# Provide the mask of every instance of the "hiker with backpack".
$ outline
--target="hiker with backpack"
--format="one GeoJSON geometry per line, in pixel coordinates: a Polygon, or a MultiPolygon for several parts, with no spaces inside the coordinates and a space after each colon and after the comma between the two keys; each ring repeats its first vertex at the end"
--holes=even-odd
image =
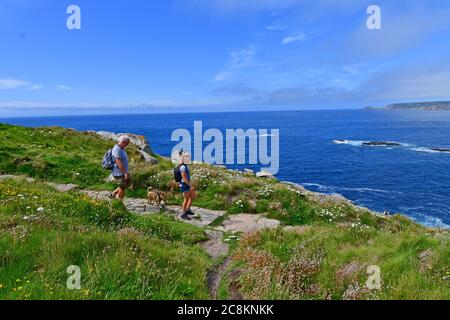
{"type": "Polygon", "coordinates": [[[125,195],[125,191],[131,186],[131,180],[129,172],[128,163],[128,158],[127,154],[125,150],[130,142],[130,138],[127,136],[120,136],[116,145],[111,149],[107,151],[104,157],[103,162],[103,168],[111,170],[111,174],[114,178],[116,183],[118,184],[118,188],[108,195],[111,199],[117,198],[123,201],[125,195]]]}
{"type": "Polygon", "coordinates": [[[195,190],[191,182],[189,165],[190,163],[190,154],[180,151],[179,156],[179,163],[178,167],[174,169],[175,181],[179,183],[181,193],[183,194],[182,213],[181,218],[185,220],[192,220],[189,216],[195,215],[194,214],[191,209],[192,201],[196,197],[195,190]]]}

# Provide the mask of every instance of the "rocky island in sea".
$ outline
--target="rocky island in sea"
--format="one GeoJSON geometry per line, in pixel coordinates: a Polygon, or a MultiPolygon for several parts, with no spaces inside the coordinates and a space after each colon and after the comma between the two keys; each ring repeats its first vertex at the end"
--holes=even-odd
{"type": "Polygon", "coordinates": [[[397,103],[388,105],[384,107],[369,107],[365,109],[369,110],[408,110],[415,111],[413,110],[427,111],[450,111],[450,101],[432,101],[430,102],[425,102],[403,103],[397,103]]]}

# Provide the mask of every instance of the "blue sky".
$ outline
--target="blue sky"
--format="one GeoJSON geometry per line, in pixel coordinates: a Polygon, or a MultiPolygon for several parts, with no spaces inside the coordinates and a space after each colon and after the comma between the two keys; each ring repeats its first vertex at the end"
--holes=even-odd
{"type": "Polygon", "coordinates": [[[157,1],[135,0],[0,0],[0,115],[37,115],[45,113],[87,113],[96,110],[104,113],[121,111],[130,112],[165,111],[219,111],[228,110],[353,108],[406,101],[441,100],[450,98],[450,2],[445,0],[379,0],[172,0],[157,1]],[[372,4],[379,5],[382,15],[382,30],[370,30],[366,27],[367,7],[372,4]],[[73,4],[80,6],[82,30],[66,29],[66,8],[73,4]]]}

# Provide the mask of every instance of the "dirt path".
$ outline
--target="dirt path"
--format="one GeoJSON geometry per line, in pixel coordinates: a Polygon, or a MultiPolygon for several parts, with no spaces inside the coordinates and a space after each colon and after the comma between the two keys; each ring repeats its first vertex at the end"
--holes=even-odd
{"type": "Polygon", "coordinates": [[[207,283],[209,290],[210,298],[213,300],[217,300],[220,284],[228,268],[232,261],[232,257],[229,255],[221,264],[214,267],[209,270],[207,274],[207,283]]]}

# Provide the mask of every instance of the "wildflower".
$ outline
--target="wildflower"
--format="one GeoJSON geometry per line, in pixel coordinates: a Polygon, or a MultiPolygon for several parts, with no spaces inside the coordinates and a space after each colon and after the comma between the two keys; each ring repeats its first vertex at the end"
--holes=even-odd
{"type": "Polygon", "coordinates": [[[43,207],[39,207],[37,210],[37,212],[41,212],[39,213],[44,212],[45,209],[43,207]]]}

